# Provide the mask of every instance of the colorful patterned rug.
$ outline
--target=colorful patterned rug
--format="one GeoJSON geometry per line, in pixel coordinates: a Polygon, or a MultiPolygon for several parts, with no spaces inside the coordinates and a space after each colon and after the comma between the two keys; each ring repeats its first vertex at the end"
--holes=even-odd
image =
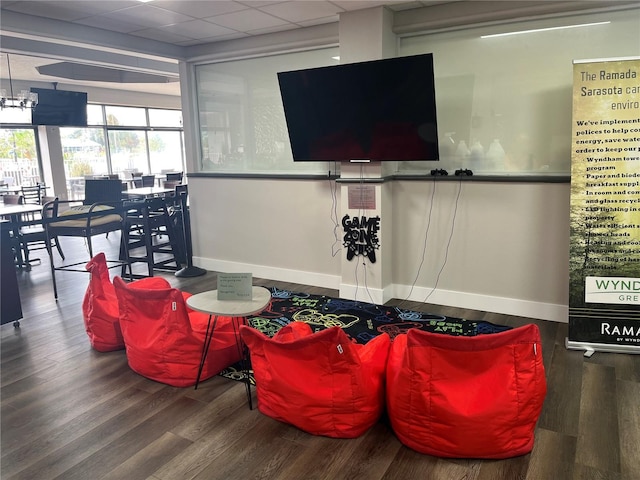
{"type": "MultiPolygon", "coordinates": [[[[435,333],[459,336],[471,336],[495,333],[511,329],[512,327],[490,323],[415,311],[352,300],[348,300],[271,288],[272,300],[269,306],[259,314],[251,316],[247,319],[248,324],[270,337],[287,324],[294,321],[302,321],[308,323],[315,332],[338,325],[356,342],[364,344],[381,333],[387,333],[393,339],[399,334],[406,333],[409,329],[416,328],[435,333]]],[[[240,380],[242,376],[239,366],[233,366],[220,373],[226,377],[240,380]]]]}

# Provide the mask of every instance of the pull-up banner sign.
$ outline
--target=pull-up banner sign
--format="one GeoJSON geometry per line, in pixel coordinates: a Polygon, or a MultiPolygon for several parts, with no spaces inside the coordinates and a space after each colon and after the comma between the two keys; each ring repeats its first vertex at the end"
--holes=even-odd
{"type": "Polygon", "coordinates": [[[567,348],[583,350],[589,355],[596,351],[640,353],[640,58],[612,59],[575,61],[573,67],[573,114],[572,141],[569,330],[567,348]]]}

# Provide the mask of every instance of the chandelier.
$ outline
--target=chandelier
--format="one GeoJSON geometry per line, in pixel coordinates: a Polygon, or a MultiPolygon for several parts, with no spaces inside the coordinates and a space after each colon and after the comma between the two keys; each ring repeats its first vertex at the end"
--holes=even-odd
{"type": "Polygon", "coordinates": [[[27,90],[21,90],[18,95],[14,96],[13,86],[9,58],[9,54],[6,54],[7,59],[8,75],[9,79],[10,95],[8,98],[6,89],[0,89],[0,109],[9,108],[20,108],[24,110],[26,108],[34,108],[38,102],[38,94],[27,90]]]}

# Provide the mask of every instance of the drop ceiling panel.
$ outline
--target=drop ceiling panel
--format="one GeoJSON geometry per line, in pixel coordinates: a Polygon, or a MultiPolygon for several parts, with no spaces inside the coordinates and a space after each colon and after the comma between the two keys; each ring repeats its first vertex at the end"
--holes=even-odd
{"type": "Polygon", "coordinates": [[[178,23],[192,20],[192,17],[175,12],[156,7],[149,4],[140,4],[136,6],[107,13],[99,16],[102,17],[125,21],[148,27],[156,27],[178,23]]]}
{"type": "Polygon", "coordinates": [[[152,3],[155,6],[169,10],[179,12],[197,19],[234,12],[236,11],[248,9],[249,7],[239,2],[231,1],[220,1],[184,0],[159,0],[152,3]]]}
{"type": "Polygon", "coordinates": [[[250,9],[207,18],[204,20],[238,31],[247,31],[278,26],[288,24],[285,20],[273,16],[256,9],[250,9]]]}
{"type": "Polygon", "coordinates": [[[284,2],[262,7],[259,9],[275,16],[295,23],[328,17],[334,17],[336,22],[338,18],[336,15],[344,10],[327,1],[315,1],[311,0],[304,2],[284,2]]]}
{"type": "Polygon", "coordinates": [[[201,39],[210,38],[237,33],[237,31],[202,20],[193,20],[191,21],[165,26],[160,28],[162,31],[184,36],[190,39],[201,39]]]}
{"type": "Polygon", "coordinates": [[[100,15],[96,16],[92,16],[79,20],[75,23],[92,27],[100,28],[105,30],[122,33],[130,33],[145,28],[145,26],[137,23],[133,23],[122,19],[114,18],[104,15],[100,15]]]}

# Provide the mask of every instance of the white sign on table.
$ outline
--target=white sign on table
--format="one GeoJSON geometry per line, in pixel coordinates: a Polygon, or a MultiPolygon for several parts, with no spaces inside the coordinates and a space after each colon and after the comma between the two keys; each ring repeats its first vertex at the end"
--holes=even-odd
{"type": "Polygon", "coordinates": [[[252,273],[218,273],[217,282],[217,296],[218,300],[252,300],[252,273]]]}

